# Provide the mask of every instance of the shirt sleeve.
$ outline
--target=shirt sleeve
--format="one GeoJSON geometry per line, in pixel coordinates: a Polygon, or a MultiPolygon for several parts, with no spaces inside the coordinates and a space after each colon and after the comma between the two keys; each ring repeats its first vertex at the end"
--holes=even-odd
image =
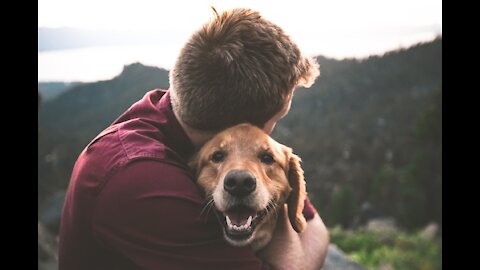
{"type": "Polygon", "coordinates": [[[307,221],[311,220],[317,212],[313,205],[310,201],[308,197],[307,197],[304,202],[304,207],[303,212],[302,212],[306,220],[307,221]]]}
{"type": "Polygon", "coordinates": [[[268,265],[255,256],[252,250],[248,247],[234,247],[227,243],[223,238],[222,228],[209,209],[203,209],[205,205],[198,189],[186,172],[178,167],[152,160],[143,160],[134,162],[116,172],[108,181],[103,188],[96,201],[95,210],[92,220],[92,228],[94,235],[103,245],[126,258],[142,269],[152,270],[163,269],[271,269],[268,265]]]}

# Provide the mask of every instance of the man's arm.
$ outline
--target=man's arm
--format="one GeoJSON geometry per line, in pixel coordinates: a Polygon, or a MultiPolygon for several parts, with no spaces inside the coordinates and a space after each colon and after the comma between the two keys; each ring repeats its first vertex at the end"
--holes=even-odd
{"type": "Polygon", "coordinates": [[[307,264],[305,269],[319,269],[322,267],[325,260],[328,248],[329,242],[329,235],[327,229],[322,220],[317,213],[312,220],[308,221],[308,225],[305,232],[301,233],[300,236],[304,253],[306,260],[307,264]]]}
{"type": "Polygon", "coordinates": [[[329,243],[329,235],[325,225],[319,215],[315,214],[313,218],[307,222],[307,226],[304,232],[299,234],[291,227],[285,209],[279,213],[279,218],[278,223],[271,241],[266,247],[259,252],[258,256],[264,260],[277,270],[290,269],[310,269],[319,270],[323,265],[326,255],[329,243]]]}

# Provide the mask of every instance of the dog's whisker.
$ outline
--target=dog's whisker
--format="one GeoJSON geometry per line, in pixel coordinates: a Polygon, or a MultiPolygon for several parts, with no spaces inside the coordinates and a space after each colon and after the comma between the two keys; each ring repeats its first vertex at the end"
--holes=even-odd
{"type": "Polygon", "coordinates": [[[276,212],[276,209],[274,205],[272,204],[268,205],[271,207],[269,207],[271,211],[274,215],[278,214],[276,212]]]}
{"type": "Polygon", "coordinates": [[[213,209],[214,205],[214,201],[212,198],[209,208],[208,207],[206,215],[207,217],[212,209],[213,209]]]}
{"type": "Polygon", "coordinates": [[[214,203],[214,199],[213,198],[209,200],[203,208],[200,214],[201,217],[207,209],[206,215],[207,214],[208,217],[208,213],[212,207],[214,203]]]}
{"type": "Polygon", "coordinates": [[[267,212],[268,214],[271,210],[274,214],[274,215],[278,215],[278,209],[272,199],[271,202],[270,200],[267,206],[267,212]]]}

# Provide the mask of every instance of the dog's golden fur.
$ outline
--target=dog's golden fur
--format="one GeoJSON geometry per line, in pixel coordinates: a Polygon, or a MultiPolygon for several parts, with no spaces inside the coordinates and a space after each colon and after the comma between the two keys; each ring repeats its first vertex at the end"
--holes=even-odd
{"type": "Polygon", "coordinates": [[[298,232],[302,232],[307,224],[302,212],[306,195],[305,183],[299,157],[292,153],[292,149],[277,142],[270,137],[262,130],[250,124],[242,124],[223,130],[204,145],[190,163],[191,167],[196,171],[197,183],[204,192],[210,207],[215,207],[215,212],[223,226],[226,240],[233,245],[240,246],[250,245],[254,250],[258,250],[265,246],[270,240],[276,225],[278,212],[283,208],[285,203],[288,205],[288,214],[292,227],[298,232]],[[234,239],[227,233],[226,216],[237,207],[247,207],[255,217],[257,223],[253,222],[250,229],[243,239],[234,239]],[[256,187],[247,197],[239,198],[232,195],[224,189],[224,180],[227,174],[235,170],[241,170],[250,173],[256,180],[256,187]]]}

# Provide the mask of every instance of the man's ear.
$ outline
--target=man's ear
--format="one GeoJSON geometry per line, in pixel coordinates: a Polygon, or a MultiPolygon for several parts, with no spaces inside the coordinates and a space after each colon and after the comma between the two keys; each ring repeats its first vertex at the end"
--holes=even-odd
{"type": "Polygon", "coordinates": [[[306,189],[306,184],[304,180],[304,172],[300,164],[301,160],[296,154],[290,153],[289,161],[289,165],[288,178],[289,184],[292,190],[287,201],[288,207],[288,216],[291,224],[295,231],[299,233],[305,229],[307,224],[304,216],[303,215],[304,202],[306,198],[307,194],[306,189]]]}

